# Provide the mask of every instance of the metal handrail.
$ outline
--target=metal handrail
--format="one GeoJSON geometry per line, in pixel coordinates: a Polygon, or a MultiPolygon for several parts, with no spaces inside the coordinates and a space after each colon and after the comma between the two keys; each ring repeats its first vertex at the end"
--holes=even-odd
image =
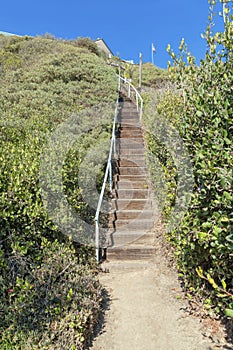
{"type": "Polygon", "coordinates": [[[94,220],[95,220],[95,236],[96,256],[96,260],[99,261],[99,220],[100,212],[103,200],[104,193],[105,191],[108,178],[109,176],[110,190],[112,193],[112,182],[113,184],[112,177],[112,154],[117,152],[116,151],[116,138],[115,133],[116,129],[116,125],[118,114],[119,99],[120,95],[121,83],[120,77],[119,75],[118,90],[118,94],[116,102],[116,106],[115,111],[113,123],[111,140],[110,149],[104,178],[101,190],[98,203],[94,220]]]}
{"type": "Polygon", "coordinates": [[[128,97],[131,98],[132,92],[132,90],[135,94],[137,110],[139,113],[140,121],[142,120],[143,106],[143,100],[141,96],[137,90],[131,83],[127,78],[121,77],[120,76],[120,80],[124,82],[126,84],[128,84],[128,97]],[[139,104],[139,100],[140,102],[140,107],[139,104]],[[139,110],[140,108],[140,112],[139,110]]]}
{"type": "Polygon", "coordinates": [[[121,87],[122,80],[126,84],[128,84],[128,97],[131,98],[131,88],[134,92],[136,97],[137,111],[139,111],[139,99],[140,101],[140,122],[142,118],[143,104],[143,100],[141,96],[136,89],[130,82],[130,81],[124,78],[119,75],[118,88],[118,96],[117,96],[115,112],[114,116],[110,147],[108,159],[103,182],[96,211],[95,218],[94,217],[95,223],[95,238],[96,256],[96,260],[99,261],[99,255],[100,247],[99,240],[100,242],[99,231],[99,218],[105,190],[108,179],[109,177],[110,189],[112,193],[113,185],[112,187],[113,182],[112,178],[113,174],[112,167],[112,157],[113,153],[116,154],[116,124],[118,116],[119,108],[119,103],[121,87]]]}

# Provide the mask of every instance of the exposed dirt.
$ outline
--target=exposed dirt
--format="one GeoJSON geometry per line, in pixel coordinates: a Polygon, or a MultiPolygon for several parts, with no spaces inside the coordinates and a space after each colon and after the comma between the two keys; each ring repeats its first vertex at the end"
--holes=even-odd
{"type": "Polygon", "coordinates": [[[91,349],[96,350],[198,350],[233,349],[233,347],[226,345],[224,329],[220,327],[219,323],[209,319],[204,319],[190,315],[187,311],[189,308],[188,302],[183,298],[183,293],[175,270],[169,267],[168,261],[164,254],[164,250],[157,234],[155,245],[157,249],[157,255],[150,261],[125,261],[117,262],[115,261],[103,263],[103,269],[106,272],[101,273],[100,279],[105,288],[110,299],[106,298],[106,310],[104,322],[100,327],[98,336],[93,342],[91,349]]]}

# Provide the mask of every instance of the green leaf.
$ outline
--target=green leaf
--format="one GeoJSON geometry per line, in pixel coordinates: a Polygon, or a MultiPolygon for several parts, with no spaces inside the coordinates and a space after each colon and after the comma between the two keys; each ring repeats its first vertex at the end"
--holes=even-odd
{"type": "Polygon", "coordinates": [[[223,194],[226,199],[230,201],[232,200],[232,195],[228,192],[224,191],[223,194]]]}
{"type": "Polygon", "coordinates": [[[226,316],[233,318],[233,310],[231,309],[225,309],[224,312],[226,316]]]}
{"type": "Polygon", "coordinates": [[[67,300],[69,300],[70,302],[73,292],[72,288],[70,288],[68,293],[67,296],[67,300]]]}
{"type": "Polygon", "coordinates": [[[222,216],[224,217],[221,217],[220,221],[223,222],[229,222],[229,218],[226,216],[222,216]]]}
{"type": "Polygon", "coordinates": [[[202,278],[204,277],[202,268],[200,266],[196,268],[196,271],[199,277],[202,278]]]}
{"type": "Polygon", "coordinates": [[[198,110],[196,113],[197,116],[200,117],[203,115],[203,112],[198,110]]]}
{"type": "Polygon", "coordinates": [[[227,286],[225,280],[223,279],[222,278],[221,282],[224,290],[226,290],[227,286]]]}
{"type": "Polygon", "coordinates": [[[216,236],[220,233],[222,232],[222,228],[221,228],[217,226],[216,225],[213,229],[213,234],[216,236]]]}
{"type": "Polygon", "coordinates": [[[210,275],[211,274],[207,274],[207,278],[210,284],[212,285],[214,289],[218,289],[219,288],[215,281],[214,280],[210,275]]]}

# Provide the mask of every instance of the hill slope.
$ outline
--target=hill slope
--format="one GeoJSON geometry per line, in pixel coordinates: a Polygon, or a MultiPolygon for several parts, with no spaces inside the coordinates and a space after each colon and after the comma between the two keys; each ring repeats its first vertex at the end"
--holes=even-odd
{"type": "MultiPolygon", "coordinates": [[[[1,349],[82,349],[88,338],[99,311],[101,300],[101,288],[96,277],[96,267],[92,249],[75,243],[62,233],[49,217],[42,200],[39,182],[40,160],[41,152],[49,135],[73,114],[77,115],[77,122],[85,124],[86,120],[80,120],[78,113],[101,103],[110,104],[115,102],[117,85],[114,69],[106,65],[105,61],[93,43],[88,39],[73,41],[62,41],[47,37],[6,37],[0,36],[0,145],[1,149],[0,176],[0,226],[1,230],[0,245],[0,261],[1,275],[0,282],[1,306],[2,310],[0,324],[2,336],[0,341],[1,349]]],[[[87,221],[92,222],[94,208],[89,208],[83,199],[81,190],[78,185],[77,173],[85,155],[95,142],[108,140],[111,129],[111,115],[99,114],[100,121],[92,129],[91,124],[96,118],[90,118],[86,133],[82,133],[64,161],[63,171],[64,185],[64,192],[68,200],[79,214],[87,221]]],[[[77,235],[84,229],[80,226],[75,228],[77,235]]],[[[102,177],[101,170],[99,175],[100,181],[102,177]]]]}

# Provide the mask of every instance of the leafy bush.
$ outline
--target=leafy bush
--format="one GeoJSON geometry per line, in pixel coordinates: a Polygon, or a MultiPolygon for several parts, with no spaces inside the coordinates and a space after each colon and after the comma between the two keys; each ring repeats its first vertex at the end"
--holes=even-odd
{"type": "MultiPolygon", "coordinates": [[[[233,258],[232,254],[233,244],[233,218],[232,208],[233,194],[232,171],[233,155],[232,151],[233,133],[233,101],[232,97],[233,89],[233,78],[232,74],[233,60],[233,30],[231,10],[233,2],[229,1],[225,11],[225,28],[223,33],[212,33],[214,6],[217,1],[210,1],[211,6],[210,21],[204,36],[206,40],[208,48],[205,59],[201,60],[199,67],[195,63],[195,58],[189,53],[183,39],[180,46],[180,55],[176,55],[168,46],[169,51],[174,62],[174,67],[170,68],[171,76],[176,85],[178,92],[174,95],[172,105],[177,105],[174,99],[178,99],[178,114],[175,110],[174,119],[170,117],[170,121],[178,129],[191,158],[194,180],[193,194],[189,209],[177,228],[169,234],[169,238],[175,248],[179,267],[183,275],[187,288],[191,291],[198,291],[203,297],[207,309],[213,309],[217,313],[225,312],[227,316],[233,316],[233,285],[232,272],[233,258]],[[180,110],[180,118],[177,117],[180,110]]],[[[166,95],[157,107],[158,112],[170,115],[171,105],[166,95]]],[[[172,184],[167,182],[170,193],[176,181],[176,168],[172,166],[172,184]]],[[[158,143],[152,142],[149,146],[151,151],[160,154],[158,143]]],[[[166,161],[162,161],[164,167],[168,170],[166,161]]],[[[166,205],[164,210],[170,212],[166,205]]]]}
{"type": "Polygon", "coordinates": [[[78,37],[78,39],[76,41],[76,45],[79,47],[87,48],[90,52],[96,54],[98,56],[100,56],[100,53],[97,46],[95,42],[93,42],[90,38],[86,38],[78,37]]]}
{"type": "Polygon", "coordinates": [[[39,249],[43,252],[40,257],[40,261],[36,260],[31,254],[26,257],[16,248],[8,257],[8,263],[11,267],[9,273],[16,274],[11,278],[15,281],[10,288],[4,288],[5,293],[1,301],[5,317],[1,322],[2,337],[1,344],[1,349],[30,349],[34,348],[41,349],[81,349],[90,336],[90,331],[99,315],[101,298],[101,288],[96,278],[94,270],[81,261],[81,250],[78,257],[72,245],[62,244],[57,241],[50,242],[43,237],[39,249]]]}

